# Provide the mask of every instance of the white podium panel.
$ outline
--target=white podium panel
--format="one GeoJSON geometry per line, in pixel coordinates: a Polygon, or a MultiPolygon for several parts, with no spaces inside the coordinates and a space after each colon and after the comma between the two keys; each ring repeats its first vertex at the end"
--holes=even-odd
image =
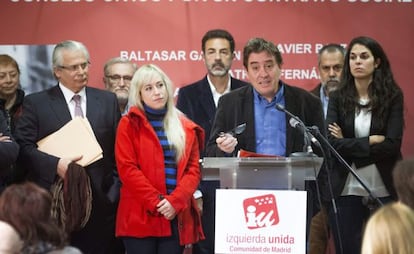
{"type": "Polygon", "coordinates": [[[302,191],[296,191],[254,190],[232,189],[217,189],[216,195],[215,254],[222,254],[285,253],[306,254],[306,192],[302,191]]]}

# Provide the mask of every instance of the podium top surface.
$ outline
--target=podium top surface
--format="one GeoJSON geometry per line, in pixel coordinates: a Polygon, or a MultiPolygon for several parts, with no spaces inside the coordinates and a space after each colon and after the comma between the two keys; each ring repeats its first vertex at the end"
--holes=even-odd
{"type": "Polygon", "coordinates": [[[322,157],[205,157],[202,162],[202,174],[203,180],[219,180],[221,188],[267,189],[277,189],[304,190],[304,184],[306,180],[315,180],[318,174],[323,161],[322,157]]]}
{"type": "Polygon", "coordinates": [[[236,165],[241,166],[263,166],[284,167],[288,166],[301,168],[302,167],[312,167],[316,165],[319,168],[323,161],[323,157],[245,157],[241,158],[237,157],[205,157],[202,162],[203,168],[232,168],[236,165]]]}

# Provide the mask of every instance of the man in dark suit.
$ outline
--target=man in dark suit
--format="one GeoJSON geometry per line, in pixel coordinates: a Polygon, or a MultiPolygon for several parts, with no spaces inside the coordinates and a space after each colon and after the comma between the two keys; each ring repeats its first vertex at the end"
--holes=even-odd
{"type": "Polygon", "coordinates": [[[306,126],[317,126],[323,135],[325,131],[321,102],[317,98],[301,88],[288,85],[279,79],[283,62],[281,54],[273,43],[260,38],[254,38],[249,41],[243,50],[243,63],[250,81],[252,85],[244,87],[221,97],[218,106],[207,149],[207,156],[224,156],[229,155],[240,149],[263,154],[284,156],[288,156],[294,152],[303,152],[304,142],[303,134],[289,125],[289,116],[275,108],[276,104],[280,104],[303,121],[306,126]],[[246,130],[241,134],[234,136],[228,134],[224,135],[219,134],[227,131],[242,123],[246,123],[246,130]]]}
{"type": "MultiPolygon", "coordinates": [[[[108,193],[114,181],[113,177],[116,170],[114,158],[114,144],[117,125],[120,118],[120,112],[115,94],[88,86],[89,56],[88,51],[82,43],[74,41],[64,41],[57,44],[54,49],[52,58],[54,75],[58,81],[58,85],[44,91],[29,95],[25,98],[22,115],[17,124],[15,135],[17,141],[21,147],[19,159],[27,168],[29,180],[33,181],[42,187],[49,190],[56,179],[65,177],[70,162],[80,160],[83,155],[59,158],[39,151],[36,143],[40,140],[58,130],[77,115],[82,115],[88,119],[90,123],[95,136],[103,151],[103,158],[89,165],[85,169],[90,178],[92,193],[92,211],[88,222],[84,228],[71,234],[70,244],[80,249],[84,253],[118,253],[114,248],[115,242],[114,229],[116,208],[117,204],[113,197],[109,197],[108,193]],[[76,103],[74,95],[80,95],[80,104],[76,103]]],[[[79,140],[79,146],[82,146],[82,140],[79,140]]]]}
{"type": "MultiPolygon", "coordinates": [[[[214,118],[219,97],[230,91],[247,85],[246,82],[231,77],[229,73],[234,57],[235,43],[231,34],[227,31],[219,29],[215,29],[207,32],[203,37],[201,43],[204,61],[208,72],[204,78],[194,83],[180,89],[179,92],[176,106],[180,110],[196,123],[204,129],[207,143],[214,118]]],[[[214,253],[215,199],[215,191],[219,186],[219,181],[201,181],[200,187],[203,197],[203,213],[202,218],[203,228],[206,239],[195,245],[193,248],[193,254],[209,254],[214,253]]],[[[204,157],[204,151],[201,151],[201,157],[204,157]]]]}
{"type": "MultiPolygon", "coordinates": [[[[303,152],[307,155],[308,150],[305,144],[304,134],[290,125],[290,117],[284,112],[276,109],[276,105],[284,108],[303,121],[305,126],[317,126],[323,136],[325,132],[324,121],[321,103],[315,96],[300,88],[289,85],[280,80],[281,70],[283,62],[281,53],[273,43],[260,38],[252,38],[245,46],[243,52],[243,63],[251,85],[239,89],[221,97],[218,106],[207,149],[207,156],[231,156],[241,149],[265,155],[288,156],[294,153],[303,152]],[[247,124],[244,132],[234,135],[226,132],[241,124],[247,124]]],[[[313,147],[313,151],[319,155],[323,155],[319,147],[313,147]]]]}
{"type": "MultiPolygon", "coordinates": [[[[280,80],[281,70],[283,62],[281,53],[273,43],[260,38],[252,38],[245,46],[243,52],[243,63],[251,85],[239,89],[221,97],[218,106],[213,126],[206,150],[208,156],[233,156],[241,149],[260,154],[282,156],[290,156],[294,153],[303,152],[308,156],[308,142],[305,143],[304,134],[290,125],[290,117],[284,112],[276,109],[276,105],[284,108],[303,121],[305,126],[317,126],[323,136],[325,133],[324,121],[321,103],[319,99],[303,89],[289,85],[280,80]],[[245,132],[234,135],[226,132],[241,124],[246,124],[245,132]]],[[[312,147],[316,154],[323,155],[319,147],[312,147]]]]}

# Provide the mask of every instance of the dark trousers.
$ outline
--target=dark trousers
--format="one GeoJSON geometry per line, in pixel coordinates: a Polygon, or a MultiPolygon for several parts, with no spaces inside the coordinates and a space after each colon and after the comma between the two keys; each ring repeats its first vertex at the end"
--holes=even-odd
{"type": "Polygon", "coordinates": [[[321,204],[319,204],[319,200],[316,181],[314,180],[305,180],[305,185],[304,187],[307,192],[307,211],[306,215],[307,217],[306,232],[306,236],[307,242],[309,238],[310,224],[312,217],[319,212],[321,204]]]}
{"type": "MultiPolygon", "coordinates": [[[[328,212],[329,221],[335,241],[336,254],[359,254],[361,249],[363,232],[363,229],[373,210],[369,208],[363,201],[363,197],[359,196],[341,196],[336,198],[337,216],[335,216],[331,203],[328,212]]],[[[384,204],[392,201],[391,197],[379,198],[384,204]]]]}
{"type": "Polygon", "coordinates": [[[180,246],[179,239],[177,218],[171,221],[172,236],[168,237],[147,237],[143,238],[125,237],[122,238],[127,254],[182,254],[185,246],[180,246]]]}
{"type": "Polygon", "coordinates": [[[201,217],[202,221],[202,225],[205,236],[205,240],[203,240],[193,245],[193,254],[214,254],[215,226],[215,219],[216,189],[220,188],[220,181],[201,181],[200,185],[200,189],[203,195],[203,212],[201,217]]]}
{"type": "Polygon", "coordinates": [[[79,231],[73,232],[70,237],[70,244],[75,247],[79,248],[83,254],[121,254],[125,253],[124,247],[120,239],[115,238],[115,216],[116,206],[113,204],[104,204],[104,202],[99,202],[98,196],[96,194],[93,204],[92,212],[89,220],[85,227],[79,231]]]}

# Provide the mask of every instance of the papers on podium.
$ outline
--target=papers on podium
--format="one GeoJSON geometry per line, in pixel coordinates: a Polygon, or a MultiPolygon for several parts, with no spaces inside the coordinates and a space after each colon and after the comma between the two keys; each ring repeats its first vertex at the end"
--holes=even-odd
{"type": "Polygon", "coordinates": [[[274,155],[262,154],[249,151],[242,149],[240,149],[237,157],[241,158],[250,157],[259,157],[276,158],[283,158],[283,156],[274,155]]]}
{"type": "Polygon", "coordinates": [[[85,118],[75,117],[60,129],[39,141],[37,142],[38,150],[60,158],[69,157],[74,157],[82,155],[82,159],[76,162],[81,166],[85,167],[102,158],[102,150],[96,139],[89,121],[85,118]]]}

